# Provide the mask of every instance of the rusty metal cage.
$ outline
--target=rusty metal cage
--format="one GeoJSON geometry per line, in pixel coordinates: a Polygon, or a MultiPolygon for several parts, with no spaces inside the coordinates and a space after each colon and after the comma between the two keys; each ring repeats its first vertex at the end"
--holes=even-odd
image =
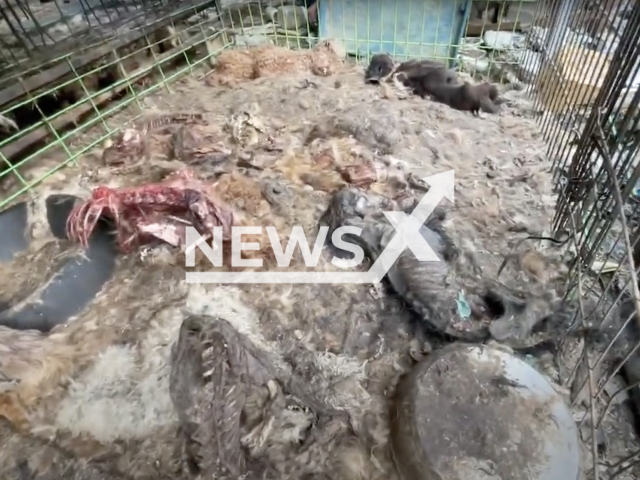
{"type": "Polygon", "coordinates": [[[21,0],[3,0],[0,10],[0,77],[19,69],[25,70],[32,66],[38,66],[56,57],[115,37],[151,24],[190,4],[190,2],[154,0],[138,0],[90,1],[50,0],[46,2],[32,2],[21,0]]]}
{"type": "MultiPolygon", "coordinates": [[[[539,51],[524,62],[539,62],[540,69],[530,88],[543,133],[548,142],[548,153],[554,164],[554,175],[558,197],[555,217],[551,229],[557,241],[565,244],[570,252],[567,299],[579,304],[571,329],[598,330],[598,335],[585,334],[580,358],[565,384],[571,387],[573,406],[583,403],[585,408],[577,418],[584,439],[590,446],[590,467],[586,473],[589,478],[637,478],[640,446],[631,449],[627,457],[613,458],[607,457],[607,444],[614,437],[637,437],[640,377],[637,370],[640,339],[638,328],[640,307],[637,274],[640,252],[637,230],[638,226],[639,133],[640,25],[640,3],[620,1],[582,2],[568,0],[551,2],[540,7],[537,16],[551,18],[546,40],[540,43],[539,51]],[[612,416],[621,415],[621,404],[630,416],[635,433],[617,431],[607,424],[612,416]]],[[[637,438],[630,441],[637,446],[637,438]]]]}
{"type": "MultiPolygon", "coordinates": [[[[10,31],[0,34],[0,38],[12,38],[11,46],[0,49],[5,56],[0,75],[0,155],[3,167],[0,178],[8,179],[11,170],[20,184],[19,191],[4,197],[1,201],[7,202],[34,187],[18,172],[20,167],[60,149],[66,158],[47,173],[42,178],[72,162],[83,153],[75,151],[69,142],[97,124],[104,126],[107,132],[95,144],[102,141],[114,132],[104,120],[108,115],[140,100],[141,87],[147,87],[146,92],[154,91],[180,75],[202,64],[216,52],[207,50],[207,38],[219,34],[205,31],[211,22],[219,22],[217,2],[213,0],[189,2],[129,2],[125,5],[118,0],[107,5],[95,4],[90,14],[87,6],[80,2],[72,3],[84,13],[77,13],[79,28],[68,30],[64,15],[54,13],[62,9],[61,3],[46,3],[53,11],[53,29],[63,30],[58,39],[44,35],[37,15],[30,13],[31,30],[25,29],[25,20],[8,13],[15,5],[3,5],[3,11],[6,16],[3,26],[10,31]],[[97,17],[103,23],[92,27],[90,22],[98,22],[97,17]],[[196,50],[205,53],[194,59],[196,50]]],[[[32,8],[23,7],[28,14],[32,8]]]]}

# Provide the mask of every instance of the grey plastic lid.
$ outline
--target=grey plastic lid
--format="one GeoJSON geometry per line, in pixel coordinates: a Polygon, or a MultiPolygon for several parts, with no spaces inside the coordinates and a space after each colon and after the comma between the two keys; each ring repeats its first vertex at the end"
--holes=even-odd
{"type": "Polygon", "coordinates": [[[520,359],[503,351],[483,346],[453,345],[437,352],[418,365],[400,382],[391,414],[392,451],[397,468],[404,480],[577,480],[580,474],[580,454],[577,428],[568,407],[542,374],[520,359]]]}

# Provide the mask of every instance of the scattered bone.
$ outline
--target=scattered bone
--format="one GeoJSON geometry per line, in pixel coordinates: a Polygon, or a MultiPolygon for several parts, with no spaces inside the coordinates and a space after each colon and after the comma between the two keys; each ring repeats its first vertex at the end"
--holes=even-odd
{"type": "Polygon", "coordinates": [[[115,189],[104,186],[99,187],[94,190],[90,199],[74,208],[67,221],[67,230],[69,238],[73,241],[77,241],[86,248],[88,239],[100,218],[104,215],[113,220],[117,229],[119,246],[126,252],[136,245],[143,244],[155,237],[174,245],[185,245],[186,226],[193,226],[206,238],[211,238],[214,226],[223,226],[223,239],[228,240],[231,234],[230,228],[234,221],[233,212],[216,199],[211,188],[196,179],[191,172],[185,170],[173,173],[160,183],[120,189],[115,189]]]}
{"type": "Polygon", "coordinates": [[[270,366],[261,365],[259,360],[245,346],[237,331],[223,319],[191,316],[185,319],[180,329],[179,337],[172,349],[172,364],[170,382],[170,391],[180,419],[189,463],[207,476],[218,477],[226,475],[237,477],[246,474],[246,459],[241,447],[242,424],[241,419],[246,400],[254,385],[258,387],[268,383],[270,366]]]}
{"type": "Polygon", "coordinates": [[[372,162],[362,162],[340,168],[340,172],[345,180],[355,186],[365,188],[377,180],[378,174],[375,167],[372,162]]]}
{"type": "Polygon", "coordinates": [[[108,142],[102,156],[103,163],[108,166],[132,165],[148,158],[148,147],[146,138],[146,131],[128,128],[117,135],[113,143],[108,142]]]}

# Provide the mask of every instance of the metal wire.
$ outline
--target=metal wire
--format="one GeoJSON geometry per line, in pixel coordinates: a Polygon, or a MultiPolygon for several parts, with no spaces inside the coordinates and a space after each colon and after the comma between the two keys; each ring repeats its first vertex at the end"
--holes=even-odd
{"type": "Polygon", "coordinates": [[[0,42],[8,47],[4,53],[5,57],[11,56],[11,61],[0,68],[0,76],[6,75],[9,71],[25,68],[23,64],[31,59],[30,66],[47,59],[74,51],[88,43],[94,43],[112,38],[123,33],[123,30],[139,27],[164,17],[174,10],[202,2],[181,0],[73,0],[66,3],[61,0],[54,0],[40,4],[33,4],[25,0],[0,0],[0,42]]]}

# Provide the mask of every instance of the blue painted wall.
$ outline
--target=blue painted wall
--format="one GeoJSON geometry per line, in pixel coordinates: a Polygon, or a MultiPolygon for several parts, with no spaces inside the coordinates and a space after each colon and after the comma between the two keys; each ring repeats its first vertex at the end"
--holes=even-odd
{"type": "Polygon", "coordinates": [[[459,44],[466,22],[469,0],[318,0],[319,20],[319,33],[321,38],[334,38],[340,40],[350,54],[366,57],[376,53],[387,52],[401,60],[408,58],[429,58],[443,60],[448,57],[455,58],[455,45],[459,44]]]}

